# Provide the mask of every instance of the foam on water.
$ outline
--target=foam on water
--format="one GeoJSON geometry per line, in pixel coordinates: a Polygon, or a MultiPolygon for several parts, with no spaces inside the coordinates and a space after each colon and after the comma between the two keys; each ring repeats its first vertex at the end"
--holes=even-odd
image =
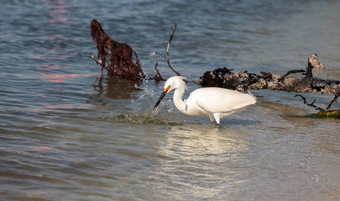
{"type": "Polygon", "coordinates": [[[152,125],[172,125],[170,126],[183,125],[184,123],[185,122],[177,121],[171,121],[155,114],[151,113],[144,114],[142,113],[127,113],[125,114],[120,114],[114,117],[114,121],[117,123],[139,124],[143,124],[143,125],[147,124],[152,125]]]}
{"type": "MultiPolygon", "coordinates": [[[[171,99],[166,100],[161,103],[157,108],[153,109],[155,102],[156,95],[154,90],[146,87],[141,95],[136,99],[131,99],[131,103],[134,105],[132,113],[126,112],[119,114],[114,117],[114,121],[118,123],[142,124],[167,125],[183,125],[183,122],[179,121],[173,121],[165,118],[157,113],[166,105],[169,106],[171,99]]],[[[174,107],[170,107],[167,111],[172,111],[174,107]]]]}

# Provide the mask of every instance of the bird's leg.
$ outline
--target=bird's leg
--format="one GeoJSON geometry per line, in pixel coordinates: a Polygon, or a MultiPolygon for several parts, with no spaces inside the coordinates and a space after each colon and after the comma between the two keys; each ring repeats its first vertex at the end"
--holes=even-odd
{"type": "Polygon", "coordinates": [[[218,124],[220,124],[220,115],[218,113],[214,113],[216,114],[213,114],[214,120],[215,118],[216,124],[220,125],[218,124]]]}

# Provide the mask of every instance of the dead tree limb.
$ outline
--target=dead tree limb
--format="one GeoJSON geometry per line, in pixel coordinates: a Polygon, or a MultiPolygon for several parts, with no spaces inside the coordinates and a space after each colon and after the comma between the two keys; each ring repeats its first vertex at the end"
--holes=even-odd
{"type": "Polygon", "coordinates": [[[167,55],[166,53],[167,61],[168,65],[173,72],[176,72],[174,73],[178,76],[180,76],[180,72],[179,74],[171,65],[169,59],[169,53],[171,42],[177,27],[177,20],[172,31],[172,33],[168,42],[167,49],[167,55]]]}
{"type": "Polygon", "coordinates": [[[320,118],[328,118],[330,117],[340,119],[340,111],[339,109],[335,110],[330,110],[331,105],[336,101],[339,96],[339,94],[334,97],[329,104],[326,109],[324,109],[315,105],[314,104],[316,100],[316,99],[311,103],[309,103],[307,102],[305,97],[299,94],[294,96],[297,97],[297,96],[301,97],[304,103],[305,104],[314,108],[320,112],[314,113],[316,114],[307,115],[307,117],[320,118]]]}
{"type": "Polygon", "coordinates": [[[322,111],[326,111],[324,109],[319,107],[315,105],[314,104],[316,100],[315,98],[314,101],[311,103],[309,103],[307,102],[305,97],[299,94],[294,96],[295,97],[299,97],[297,96],[301,97],[304,102],[304,104],[305,104],[314,108],[317,110],[322,111]]]}
{"type": "Polygon", "coordinates": [[[285,74],[281,76],[278,80],[279,81],[281,81],[286,77],[291,74],[297,73],[306,72],[306,71],[302,69],[300,70],[291,70],[289,71],[285,74]]]}
{"type": "Polygon", "coordinates": [[[326,109],[327,111],[331,109],[330,108],[334,102],[337,102],[337,100],[340,94],[336,94],[334,98],[333,98],[329,104],[326,109]]]}
{"type": "Polygon", "coordinates": [[[307,69],[304,77],[288,77],[288,75],[294,73],[302,72],[305,70],[293,70],[289,71],[282,76],[268,72],[261,72],[261,75],[256,74],[245,71],[233,73],[231,70],[225,67],[216,69],[213,71],[208,71],[204,73],[202,77],[200,77],[200,83],[203,87],[210,86],[228,88],[236,90],[243,91],[250,89],[255,90],[265,89],[276,90],[280,90],[289,92],[302,93],[313,93],[317,92],[326,93],[332,93],[335,95],[340,93],[340,81],[336,80],[325,80],[313,77],[312,72],[313,66],[309,58],[307,69]]]}
{"type": "Polygon", "coordinates": [[[154,78],[150,78],[151,80],[155,80],[156,82],[165,81],[165,80],[161,75],[158,69],[157,68],[158,64],[158,60],[156,56],[156,54],[157,53],[153,52],[149,54],[152,56],[153,56],[156,63],[155,62],[155,66],[154,68],[156,72],[156,74],[154,78]]]}
{"type": "Polygon", "coordinates": [[[325,93],[333,93],[335,96],[328,105],[326,109],[319,107],[314,104],[316,99],[311,103],[308,103],[303,95],[294,95],[301,97],[305,104],[314,108],[320,111],[317,115],[317,117],[331,117],[340,118],[340,110],[330,110],[333,103],[336,102],[340,94],[340,81],[336,80],[324,80],[313,76],[313,69],[326,68],[318,59],[317,54],[313,54],[308,59],[308,64],[306,70],[301,69],[299,70],[291,70],[281,76],[267,72],[263,72],[259,75],[245,71],[233,73],[232,70],[225,67],[216,69],[213,71],[208,71],[204,73],[199,82],[203,87],[210,86],[228,88],[241,91],[245,91],[249,89],[256,90],[264,89],[275,90],[279,90],[298,93],[314,93],[318,92],[325,93]],[[289,77],[287,76],[294,73],[303,73],[304,77],[289,77]]]}

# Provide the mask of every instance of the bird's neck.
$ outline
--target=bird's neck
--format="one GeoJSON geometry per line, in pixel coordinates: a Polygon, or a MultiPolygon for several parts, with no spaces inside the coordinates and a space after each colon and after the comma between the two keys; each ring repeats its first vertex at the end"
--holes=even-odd
{"type": "Polygon", "coordinates": [[[185,113],[186,109],[184,108],[186,108],[186,104],[185,103],[182,99],[182,98],[184,94],[185,89],[183,88],[179,88],[175,90],[173,98],[174,103],[178,110],[179,110],[184,113],[185,113]]]}

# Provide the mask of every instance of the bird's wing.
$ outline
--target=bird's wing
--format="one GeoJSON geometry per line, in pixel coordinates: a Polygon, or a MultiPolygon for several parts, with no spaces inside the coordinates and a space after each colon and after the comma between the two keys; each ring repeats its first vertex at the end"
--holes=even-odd
{"type": "Polygon", "coordinates": [[[252,101],[248,99],[252,99],[248,94],[236,93],[232,91],[227,92],[223,93],[223,91],[216,91],[212,92],[202,93],[198,95],[193,94],[193,98],[195,96],[196,104],[204,110],[211,113],[225,113],[242,108],[243,107],[249,105],[250,101],[252,101]]]}
{"type": "Polygon", "coordinates": [[[205,111],[209,113],[214,113],[218,111],[223,113],[224,109],[223,101],[221,101],[221,97],[217,95],[213,94],[210,94],[210,95],[198,97],[196,100],[196,104],[200,107],[205,111]]]}

